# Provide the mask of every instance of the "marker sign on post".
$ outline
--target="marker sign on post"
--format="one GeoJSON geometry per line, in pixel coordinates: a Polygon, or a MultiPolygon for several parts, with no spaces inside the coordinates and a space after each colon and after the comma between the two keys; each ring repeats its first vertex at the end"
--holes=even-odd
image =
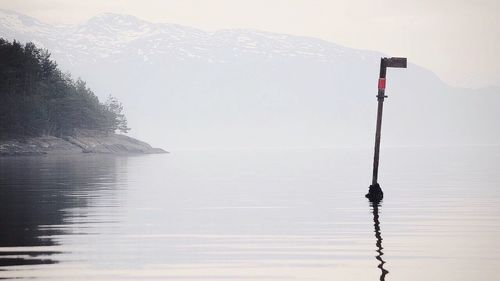
{"type": "Polygon", "coordinates": [[[386,67],[399,68],[407,68],[407,58],[397,57],[393,57],[389,58],[385,58],[386,60],[386,67]]]}

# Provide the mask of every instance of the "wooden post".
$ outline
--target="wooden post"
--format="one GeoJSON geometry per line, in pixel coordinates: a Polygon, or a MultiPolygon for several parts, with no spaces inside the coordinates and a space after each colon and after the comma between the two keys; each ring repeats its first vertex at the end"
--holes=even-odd
{"type": "Polygon", "coordinates": [[[386,71],[387,67],[386,66],[386,62],[385,58],[381,58],[380,68],[380,72],[378,86],[378,93],[377,97],[378,103],[377,117],[376,128],[375,142],[374,153],[373,168],[372,181],[372,185],[378,184],[378,174],[379,158],[380,150],[381,130],[383,109],[383,105],[384,99],[388,96],[385,96],[385,85],[386,71]]]}
{"type": "Polygon", "coordinates": [[[378,93],[377,98],[378,102],[377,117],[376,130],[374,152],[373,165],[372,184],[370,185],[368,194],[365,196],[371,200],[369,201],[380,201],[383,197],[383,192],[378,182],[378,176],[379,160],[380,152],[381,130],[383,110],[383,104],[384,100],[387,96],[385,95],[386,77],[386,73],[387,67],[402,68],[407,68],[407,58],[395,58],[381,58],[380,67],[380,71],[378,83],[378,93]]]}

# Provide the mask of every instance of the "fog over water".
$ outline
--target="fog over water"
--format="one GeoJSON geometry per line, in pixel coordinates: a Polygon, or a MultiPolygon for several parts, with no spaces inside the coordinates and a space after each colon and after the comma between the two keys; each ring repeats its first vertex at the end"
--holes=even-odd
{"type": "MultiPolygon", "coordinates": [[[[320,39],[241,29],[232,29],[207,32],[186,26],[150,22],[128,15],[110,13],[98,15],[80,24],[68,25],[51,25],[14,12],[0,11],[0,32],[6,38],[23,42],[32,41],[50,51],[62,69],[70,71],[74,77],[82,77],[102,101],[110,94],[123,102],[132,135],[168,150],[205,148],[270,148],[372,146],[375,125],[377,81],[381,56],[406,56],[406,54],[384,54],[374,51],[353,49],[320,39]]],[[[500,91],[496,88],[475,90],[454,88],[441,81],[432,71],[418,66],[410,56],[408,69],[389,69],[387,75],[387,94],[382,145],[455,145],[500,144],[500,110],[500,91]]]]}
{"type": "Polygon", "coordinates": [[[101,14],[79,24],[53,25],[12,11],[0,10],[0,36],[47,48],[60,67],[83,79],[102,101],[109,93],[122,101],[132,136],[166,149],[171,154],[122,156],[90,154],[0,157],[0,279],[19,280],[298,280],[302,281],[351,280],[454,280],[498,280],[500,260],[500,103],[499,88],[462,89],[449,86],[428,70],[408,59],[408,69],[388,69],[379,180],[386,196],[380,204],[371,204],[364,196],[371,182],[376,111],[377,82],[380,58],[387,55],[376,51],[353,49],[315,38],[244,29],[231,29],[209,32],[175,24],[154,23],[128,15],[111,13],[101,14]]]}
{"type": "Polygon", "coordinates": [[[371,150],[357,149],[317,150],[259,150],[179,152],[166,155],[127,157],[88,155],[81,157],[29,157],[0,159],[0,201],[2,235],[0,239],[0,277],[43,280],[120,280],[129,279],[152,280],[292,280],[379,280],[382,276],[388,280],[495,280],[498,273],[500,237],[500,182],[498,161],[499,147],[385,149],[380,177],[386,196],[381,205],[374,209],[363,196],[370,181],[371,150]],[[387,275],[378,267],[383,259],[387,275]]]}

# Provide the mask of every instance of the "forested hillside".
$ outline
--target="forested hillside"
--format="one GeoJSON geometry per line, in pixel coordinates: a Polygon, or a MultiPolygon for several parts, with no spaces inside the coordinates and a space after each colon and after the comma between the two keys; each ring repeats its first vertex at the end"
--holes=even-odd
{"type": "Polygon", "coordinates": [[[93,92],[88,88],[82,79],[73,80],[70,75],[62,72],[58,67],[56,62],[51,60],[49,51],[38,48],[31,42],[23,45],[15,41],[11,42],[0,38],[0,139],[33,137],[44,135],[62,136],[71,135],[78,129],[88,129],[111,133],[117,131],[128,132],[127,121],[122,112],[122,105],[110,95],[106,103],[101,103],[93,92]]]}

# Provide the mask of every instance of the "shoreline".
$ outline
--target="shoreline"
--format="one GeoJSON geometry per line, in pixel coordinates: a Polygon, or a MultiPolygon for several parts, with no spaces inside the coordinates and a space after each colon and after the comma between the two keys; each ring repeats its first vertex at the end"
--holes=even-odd
{"type": "Polygon", "coordinates": [[[155,154],[170,153],[160,148],[155,148],[147,143],[131,137],[124,135],[112,133],[108,134],[89,130],[80,130],[75,135],[58,137],[52,136],[45,136],[17,139],[4,140],[0,141],[0,157],[7,156],[25,156],[48,155],[80,154],[82,153],[105,154],[127,155],[136,154],[155,154]]]}

